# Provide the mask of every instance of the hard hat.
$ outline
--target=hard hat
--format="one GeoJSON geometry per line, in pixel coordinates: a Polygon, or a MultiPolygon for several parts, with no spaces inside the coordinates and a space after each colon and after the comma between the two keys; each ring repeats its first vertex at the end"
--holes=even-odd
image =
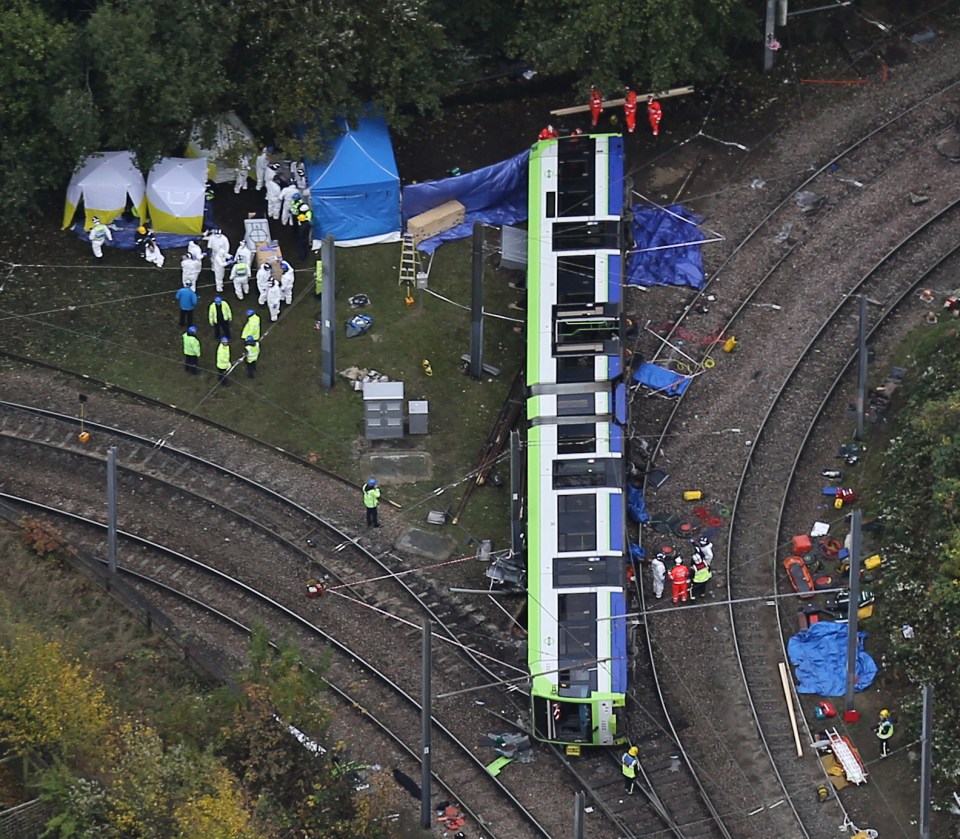
{"type": "Polygon", "coordinates": [[[192,335],[197,333],[197,326],[190,326],[187,331],[189,332],[187,333],[192,335]]]}
{"type": "Polygon", "coordinates": [[[628,753],[632,756],[636,756],[639,754],[639,750],[637,746],[633,746],[629,748],[628,753]]]}
{"type": "Polygon", "coordinates": [[[92,222],[93,224],[97,224],[101,221],[99,217],[97,216],[93,216],[92,218],[92,222]]]}
{"type": "Polygon", "coordinates": [[[300,193],[299,192],[295,192],[292,197],[294,198],[292,199],[300,199],[301,197],[300,193]]]}
{"type": "Polygon", "coordinates": [[[147,232],[145,227],[143,226],[139,226],[137,230],[137,232],[141,234],[145,234],[147,232]]]}
{"type": "Polygon", "coordinates": [[[256,339],[252,336],[248,336],[246,339],[246,344],[254,344],[256,339]]]}
{"type": "Polygon", "coordinates": [[[682,564],[683,560],[681,556],[677,556],[675,559],[675,564],[678,565],[682,564]]]}
{"type": "Polygon", "coordinates": [[[709,544],[709,539],[705,536],[701,536],[697,542],[701,545],[705,545],[709,544]]]}
{"type": "Polygon", "coordinates": [[[368,482],[368,484],[372,485],[376,485],[378,483],[377,482],[376,478],[371,476],[368,482]]]}
{"type": "Polygon", "coordinates": [[[547,128],[548,131],[552,132],[555,130],[553,126],[552,125],[548,125],[547,128]]]}
{"type": "Polygon", "coordinates": [[[223,344],[229,344],[230,340],[230,339],[226,337],[222,337],[219,341],[223,344]]]}
{"type": "Polygon", "coordinates": [[[246,312],[247,317],[252,316],[255,314],[254,310],[250,309],[249,308],[246,312]]]}
{"type": "Polygon", "coordinates": [[[884,709],[879,712],[880,719],[888,719],[890,716],[890,711],[886,709],[884,709]]]}
{"type": "Polygon", "coordinates": [[[217,235],[221,234],[221,229],[219,228],[214,228],[212,232],[213,234],[217,235]]]}
{"type": "Polygon", "coordinates": [[[222,299],[220,296],[216,296],[214,299],[214,303],[222,303],[222,299]]]}

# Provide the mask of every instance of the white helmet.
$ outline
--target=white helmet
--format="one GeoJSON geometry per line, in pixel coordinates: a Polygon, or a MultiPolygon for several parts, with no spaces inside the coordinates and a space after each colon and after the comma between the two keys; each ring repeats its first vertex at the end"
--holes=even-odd
{"type": "Polygon", "coordinates": [[[683,560],[681,556],[677,556],[675,560],[675,564],[680,566],[683,562],[683,560]]]}

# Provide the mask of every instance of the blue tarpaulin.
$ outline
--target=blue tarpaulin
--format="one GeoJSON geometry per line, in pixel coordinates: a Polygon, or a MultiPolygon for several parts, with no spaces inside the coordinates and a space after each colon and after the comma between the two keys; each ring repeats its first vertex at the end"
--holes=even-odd
{"type": "MultiPolygon", "coordinates": [[[[846,659],[848,624],[820,621],[790,638],[787,649],[790,660],[795,667],[795,675],[798,682],[797,692],[803,694],[814,694],[826,697],[843,696],[846,692],[846,659]]],[[[859,631],[855,675],[855,690],[859,692],[869,687],[875,679],[878,669],[872,657],[864,651],[863,646],[867,633],[859,631]]]]}
{"type": "Polygon", "coordinates": [[[698,226],[703,219],[680,205],[674,205],[664,208],[654,208],[637,205],[632,207],[633,216],[632,229],[635,244],[629,255],[627,265],[627,284],[643,286],[666,285],[689,286],[700,290],[704,285],[701,245],[684,243],[699,242],[705,238],[698,226]]]}
{"type": "MultiPolygon", "coordinates": [[[[131,250],[135,248],[137,229],[142,223],[138,220],[129,221],[119,217],[108,225],[113,236],[113,241],[104,242],[105,247],[112,247],[125,250],[131,250]]],[[[165,253],[169,249],[185,248],[190,241],[200,238],[195,235],[155,232],[154,236],[161,251],[165,253]]],[[[216,225],[209,202],[205,202],[204,226],[208,229],[216,225]]],[[[74,224],[72,229],[77,237],[89,242],[89,231],[84,230],[82,221],[74,224]]]]}
{"type": "Polygon", "coordinates": [[[509,225],[526,220],[528,216],[528,168],[530,151],[528,149],[507,160],[472,172],[440,180],[408,185],[403,188],[402,213],[404,227],[410,218],[455,199],[465,206],[465,222],[420,243],[418,249],[426,253],[432,253],[444,242],[471,236],[474,221],[495,225],[509,225]]]}
{"type": "Polygon", "coordinates": [[[647,511],[641,490],[640,490],[628,484],[627,491],[627,509],[630,520],[641,524],[646,523],[650,517],[647,511]]]}
{"type": "Polygon", "coordinates": [[[692,376],[686,376],[650,363],[642,363],[634,375],[634,380],[645,386],[666,396],[679,396],[683,394],[692,380],[692,376]]]}

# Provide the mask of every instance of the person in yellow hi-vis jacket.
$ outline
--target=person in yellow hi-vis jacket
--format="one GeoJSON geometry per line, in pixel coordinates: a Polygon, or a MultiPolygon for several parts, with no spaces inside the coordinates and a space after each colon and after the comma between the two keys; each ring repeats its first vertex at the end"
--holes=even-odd
{"type": "Polygon", "coordinates": [[[380,527],[378,516],[378,507],[381,491],[375,478],[371,477],[361,488],[362,492],[364,505],[366,510],[366,522],[368,527],[380,527]]]}

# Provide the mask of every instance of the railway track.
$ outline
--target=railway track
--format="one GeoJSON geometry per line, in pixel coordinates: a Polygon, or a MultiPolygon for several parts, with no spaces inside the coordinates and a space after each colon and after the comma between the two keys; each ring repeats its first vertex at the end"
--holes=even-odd
{"type": "MultiPolygon", "coordinates": [[[[511,720],[528,712],[523,693],[497,684],[522,682],[523,671],[500,664],[505,649],[487,644],[487,653],[475,648],[479,637],[488,634],[486,623],[470,619],[471,605],[451,602],[392,552],[374,553],[357,538],[253,480],[188,453],[104,425],[86,423],[101,446],[116,445],[121,476],[120,516],[130,514],[130,531],[202,558],[213,570],[269,595],[289,610],[310,616],[310,621],[373,661],[370,665],[393,678],[409,696],[415,695],[419,669],[419,619],[425,614],[436,622],[439,648],[435,657],[435,693],[457,694],[472,683],[489,687],[435,705],[435,718],[442,723],[449,715],[456,721],[450,726],[465,742],[496,726],[479,706],[500,707],[511,720]],[[305,582],[310,577],[326,579],[327,590],[317,616],[308,612],[305,582]],[[189,530],[231,534],[228,542],[218,535],[217,544],[191,549],[183,524],[189,520],[189,530]],[[392,654],[370,639],[394,638],[403,652],[392,654]],[[159,510],[174,514],[144,520],[143,510],[159,510]],[[363,582],[375,578],[374,588],[363,582]]],[[[46,409],[0,402],[0,461],[9,464],[8,475],[16,473],[15,463],[30,458],[32,482],[44,471],[51,475],[40,484],[57,487],[54,495],[74,514],[86,508],[88,518],[103,517],[97,506],[80,500],[90,495],[89,487],[103,483],[103,454],[94,453],[77,439],[77,420],[46,409]],[[69,459],[64,479],[62,457],[69,459]]],[[[149,560],[150,576],[188,592],[206,594],[211,585],[194,566],[195,579],[188,582],[182,569],[170,568],[163,579],[157,560],[149,560]]],[[[545,767],[520,765],[510,769],[502,786],[513,796],[527,799],[545,767]]],[[[597,807],[590,836],[634,836],[605,808],[600,793],[587,789],[597,807]]],[[[550,786],[579,783],[572,769],[557,752],[539,755],[540,762],[558,761],[551,770],[550,786]]],[[[555,811],[536,814],[545,835],[564,835],[567,816],[555,811]]],[[[246,609],[223,595],[214,607],[249,625],[246,609]]],[[[94,554],[105,550],[100,532],[85,545],[94,554]]],[[[457,794],[469,806],[471,790],[461,788],[457,794]]],[[[8,478],[4,487],[19,486],[17,478],[8,478]]]]}
{"type": "MultiPolygon", "coordinates": [[[[170,614],[180,625],[196,627],[199,619],[215,623],[212,634],[219,648],[233,649],[234,664],[242,664],[245,643],[252,626],[259,623],[295,640],[302,651],[317,660],[327,658],[323,679],[339,699],[343,712],[350,712],[369,721],[411,757],[418,759],[420,702],[361,654],[356,644],[349,646],[316,624],[316,615],[305,615],[223,571],[133,533],[118,531],[124,561],[117,570],[142,590],[161,593],[170,614]],[[224,637],[224,632],[241,636],[240,651],[224,637]]],[[[519,836],[550,837],[534,816],[502,783],[488,774],[472,748],[438,720],[434,724],[434,751],[444,774],[433,773],[438,784],[458,801],[491,839],[519,836]],[[481,782],[510,804],[483,812],[472,809],[461,791],[481,782]]],[[[105,526],[96,520],[3,493],[5,505],[64,522],[71,533],[92,531],[94,547],[104,536],[105,526]]]]}
{"type": "MultiPolygon", "coordinates": [[[[719,375],[723,395],[709,408],[714,427],[742,431],[740,464],[731,475],[727,446],[697,441],[686,449],[692,467],[669,460],[676,479],[691,487],[706,483],[717,507],[730,507],[731,532],[725,551],[727,565],[715,563],[715,578],[725,577],[728,599],[755,598],[750,604],[729,604],[727,619],[719,620],[714,610],[699,609],[684,618],[682,610],[647,616],[653,646],[652,675],[670,702],[682,705],[683,711],[666,717],[682,722],[671,730],[681,763],[688,765],[737,837],[777,835],[819,836],[835,818],[816,806],[811,787],[820,767],[797,759],[792,738],[783,735],[786,708],[775,662],[783,659],[782,610],[770,596],[777,589],[776,532],[770,525],[784,516],[770,505],[770,489],[789,482],[807,430],[821,406],[820,393],[833,386],[856,334],[851,295],[863,293],[887,313],[908,295],[917,283],[917,272],[939,263],[946,252],[960,188],[957,177],[947,169],[933,207],[905,214],[901,224],[877,225],[877,235],[864,242],[864,252],[880,250],[884,255],[867,274],[853,281],[835,266],[820,264],[824,282],[809,283],[819,294],[804,307],[803,296],[791,293],[806,267],[817,263],[804,252],[805,233],[780,252],[768,248],[769,268],[759,281],[737,280],[738,258],[752,241],[785,230],[791,193],[770,210],[719,266],[707,287],[688,302],[681,317],[666,328],[664,342],[656,345],[655,358],[677,359],[676,344],[710,292],[722,300],[711,305],[714,338],[703,343],[701,361],[715,351],[719,340],[736,332],[757,337],[758,349],[738,356],[737,365],[758,368],[747,384],[719,375]],[[714,692],[724,697],[725,713],[752,744],[747,754],[712,733],[702,693],[688,689],[684,667],[673,663],[681,646],[671,640],[686,631],[696,641],[686,661],[703,670],[713,669],[714,692]],[[731,655],[730,644],[740,673],[736,678],[715,665],[731,655]],[[699,765],[690,743],[702,752],[714,751],[709,770],[699,765]],[[778,355],[777,377],[767,376],[763,359],[778,355]],[[771,313],[775,310],[782,341],[771,335],[771,313]],[[811,313],[819,305],[828,315],[811,313]]],[[[826,197],[819,225],[828,224],[846,200],[890,176],[892,155],[897,161],[924,154],[922,145],[944,125],[942,96],[956,96],[957,83],[952,83],[887,121],[816,170],[797,189],[815,188],[826,197]],[[890,139],[898,121],[912,114],[920,129],[907,141],[890,139]],[[831,183],[824,187],[841,160],[847,172],[856,167],[859,185],[831,183]],[[870,140],[882,141],[879,152],[870,140]]],[[[635,435],[656,438],[655,455],[665,456],[671,436],[696,428],[701,403],[686,397],[639,420],[635,435]]],[[[866,199],[865,220],[879,212],[877,203],[866,199]]],[[[817,239],[818,251],[830,253],[830,246],[817,239]]],[[[689,787],[681,793],[690,800],[697,790],[689,787]]]]}

